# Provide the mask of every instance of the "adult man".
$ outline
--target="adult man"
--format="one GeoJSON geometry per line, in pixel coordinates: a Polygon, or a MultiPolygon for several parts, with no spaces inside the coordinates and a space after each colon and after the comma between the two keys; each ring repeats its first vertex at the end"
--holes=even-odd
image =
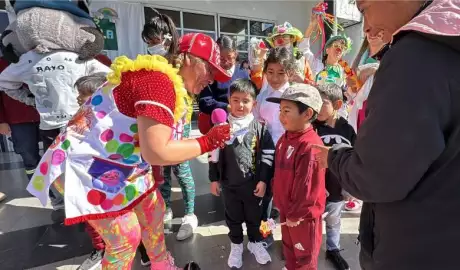
{"type": "Polygon", "coordinates": [[[359,0],[357,4],[364,17],[364,31],[372,37],[383,29],[385,41],[389,42],[390,48],[383,57],[368,100],[367,117],[360,130],[354,148],[336,148],[329,150],[319,147],[318,159],[338,176],[343,188],[365,202],[361,218],[360,230],[361,252],[360,256],[362,268],[366,270],[406,270],[459,269],[456,248],[450,244],[460,242],[460,231],[458,227],[460,218],[457,214],[460,208],[460,102],[460,8],[457,0],[418,1],[414,0],[384,1],[359,0]]]}

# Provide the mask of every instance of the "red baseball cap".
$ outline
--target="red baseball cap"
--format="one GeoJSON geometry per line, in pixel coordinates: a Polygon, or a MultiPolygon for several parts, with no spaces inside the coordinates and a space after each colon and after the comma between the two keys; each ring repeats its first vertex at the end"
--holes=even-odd
{"type": "Polygon", "coordinates": [[[198,57],[208,62],[215,70],[214,79],[219,82],[226,82],[231,79],[231,75],[225,70],[220,66],[220,50],[218,46],[214,40],[210,36],[200,33],[189,33],[181,37],[179,44],[179,51],[182,53],[189,53],[194,56],[198,57]]]}

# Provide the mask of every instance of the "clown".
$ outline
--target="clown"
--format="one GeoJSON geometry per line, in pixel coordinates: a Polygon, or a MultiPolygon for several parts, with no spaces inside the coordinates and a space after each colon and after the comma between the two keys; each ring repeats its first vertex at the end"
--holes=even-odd
{"type": "Polygon", "coordinates": [[[351,50],[351,40],[344,35],[332,36],[325,44],[322,54],[322,59],[318,59],[313,53],[310,48],[310,40],[311,35],[317,26],[317,20],[312,16],[311,24],[309,26],[306,31],[304,40],[301,44],[302,48],[315,76],[315,83],[319,85],[331,83],[334,83],[342,87],[344,87],[346,83],[346,75],[345,69],[347,66],[345,61],[341,58],[351,50]]]}
{"type": "Polygon", "coordinates": [[[48,189],[60,177],[64,182],[64,190],[66,217],[65,223],[69,225],[86,221],[101,235],[106,245],[102,269],[131,269],[136,249],[141,239],[150,258],[152,270],[178,270],[166,249],[163,228],[164,202],[157,188],[159,183],[151,174],[149,164],[156,165],[178,164],[223,146],[230,137],[229,125],[214,126],[206,135],[196,139],[174,140],[170,137],[176,123],[186,118],[187,96],[191,94],[199,94],[203,88],[215,79],[219,81],[230,80],[229,76],[220,66],[219,48],[210,36],[193,33],[181,37],[178,53],[168,56],[170,60],[158,55],[140,55],[134,61],[122,56],[115,60],[106,85],[101,86],[83,106],[74,118],[45,153],[35,174],[26,189],[46,205],[48,189]]]}
{"type": "Polygon", "coordinates": [[[304,52],[298,47],[299,43],[303,40],[303,35],[300,30],[292,26],[289,22],[284,22],[286,23],[274,27],[270,36],[264,41],[255,37],[251,39],[249,59],[251,67],[251,80],[261,89],[263,89],[262,85],[263,83],[263,76],[262,71],[268,48],[266,47],[283,47],[291,49],[296,59],[296,64],[295,73],[290,75],[290,81],[292,82],[313,83],[313,75],[309,65],[304,56],[304,52]]]}

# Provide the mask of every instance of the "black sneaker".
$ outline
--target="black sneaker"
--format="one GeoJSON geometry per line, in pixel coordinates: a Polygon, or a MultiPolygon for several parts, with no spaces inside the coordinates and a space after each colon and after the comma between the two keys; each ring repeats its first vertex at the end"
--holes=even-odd
{"type": "Polygon", "coordinates": [[[272,233],[269,234],[271,235],[269,235],[261,241],[265,249],[268,249],[275,241],[272,233]]]}
{"type": "Polygon", "coordinates": [[[279,218],[280,214],[278,209],[274,208],[273,207],[270,214],[270,218],[275,219],[279,218]]]}
{"type": "Polygon", "coordinates": [[[330,260],[337,270],[349,270],[350,268],[348,264],[345,260],[341,255],[339,250],[330,250],[326,251],[326,259],[329,260],[330,260]]]}
{"type": "Polygon", "coordinates": [[[90,255],[77,269],[78,270],[94,270],[101,264],[104,254],[104,250],[93,250],[93,251],[90,255]]]}
{"type": "Polygon", "coordinates": [[[141,242],[139,246],[138,245],[138,250],[141,256],[141,265],[144,266],[149,266],[151,264],[150,259],[148,256],[147,252],[142,242],[141,242]]]}

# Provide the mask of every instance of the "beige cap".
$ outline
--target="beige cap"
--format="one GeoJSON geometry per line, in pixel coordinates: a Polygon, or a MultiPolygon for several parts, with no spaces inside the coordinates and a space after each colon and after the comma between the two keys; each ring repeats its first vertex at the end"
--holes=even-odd
{"type": "Polygon", "coordinates": [[[308,84],[296,83],[287,88],[281,96],[282,97],[276,98],[273,97],[265,99],[269,102],[275,103],[279,103],[283,100],[293,101],[295,102],[299,102],[312,108],[316,113],[320,112],[323,102],[318,90],[313,86],[308,84]]]}

